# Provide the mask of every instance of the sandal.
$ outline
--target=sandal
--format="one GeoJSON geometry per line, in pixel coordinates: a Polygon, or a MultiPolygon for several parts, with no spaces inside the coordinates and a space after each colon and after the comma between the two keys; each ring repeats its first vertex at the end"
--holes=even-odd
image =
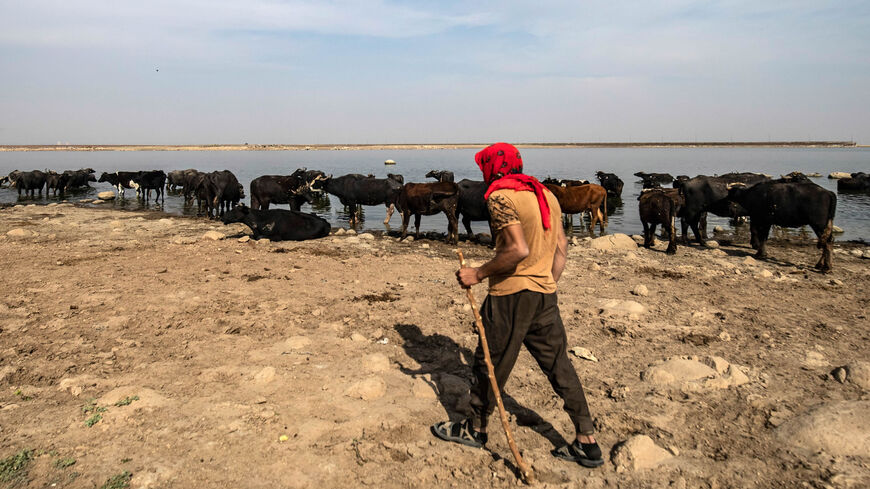
{"type": "Polygon", "coordinates": [[[434,435],[441,439],[458,443],[464,445],[477,448],[481,448],[486,444],[488,437],[486,433],[477,432],[473,428],[470,420],[466,419],[458,423],[447,421],[437,423],[431,426],[431,430],[434,435]]]}
{"type": "Polygon", "coordinates": [[[572,444],[563,446],[550,452],[556,457],[567,461],[576,462],[585,467],[590,468],[598,467],[603,465],[604,461],[601,455],[601,451],[597,443],[583,444],[575,440],[572,444]]]}

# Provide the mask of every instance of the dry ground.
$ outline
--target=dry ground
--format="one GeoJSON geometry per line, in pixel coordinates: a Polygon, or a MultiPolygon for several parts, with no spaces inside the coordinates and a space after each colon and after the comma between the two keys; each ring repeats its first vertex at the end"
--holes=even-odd
{"type": "MultiPolygon", "coordinates": [[[[451,247],[437,241],[397,242],[394,237],[336,236],[305,243],[238,243],[246,228],[197,219],[59,205],[0,209],[0,459],[29,451],[18,468],[0,466],[0,487],[99,487],[117,475],[131,473],[130,487],[504,487],[517,485],[504,436],[495,431],[487,451],[437,441],[428,430],[432,423],[462,414],[471,377],[468,362],[476,341],[464,296],[453,277],[457,262],[451,247]],[[229,235],[215,242],[201,237],[211,229],[229,235]]],[[[570,345],[588,348],[599,362],[572,357],[585,388],[609,463],[594,471],[554,459],[549,450],[572,435],[560,402],[528,354],[523,353],[505,389],[518,443],[537,471],[540,487],[869,487],[870,458],[847,445],[832,450],[793,443],[777,429],[819,406],[847,400],[865,410],[869,394],[849,379],[841,384],[830,373],[835,367],[870,358],[867,261],[837,249],[832,275],[811,271],[819,253],[812,245],[769,248],[776,261],[752,263],[744,244],[712,250],[681,246],[675,258],[657,250],[597,251],[583,242],[570,248],[568,270],[560,286],[560,300],[570,345]],[[716,355],[740,366],[750,382],[726,388],[658,385],[641,375],[649,366],[678,355],[716,355]],[[611,449],[635,434],[646,434],[673,456],[653,469],[634,470],[611,463],[611,449]],[[635,300],[647,310],[626,315],[599,308],[602,299],[635,300]],[[640,284],[648,287],[648,296],[630,293],[640,284]]],[[[486,247],[460,243],[472,262],[492,255],[486,247]]],[[[855,427],[858,448],[870,438],[867,417],[855,427]]],[[[110,481],[124,487],[126,475],[110,481]]]]}

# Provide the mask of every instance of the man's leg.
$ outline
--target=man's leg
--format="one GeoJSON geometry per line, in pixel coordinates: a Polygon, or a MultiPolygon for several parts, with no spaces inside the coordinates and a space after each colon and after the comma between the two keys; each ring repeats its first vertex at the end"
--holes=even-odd
{"type": "MultiPolygon", "coordinates": [[[[527,330],[541,307],[540,294],[526,291],[506,296],[487,296],[481,308],[481,314],[497,382],[501,390],[504,386],[516,361],[527,330]]],[[[475,353],[475,359],[472,368],[477,381],[471,390],[471,407],[474,413],[472,423],[475,430],[486,432],[489,415],[494,411],[496,404],[489,381],[488,373],[484,358],[482,347],[479,343],[475,353]]]]}
{"type": "Polygon", "coordinates": [[[594,443],[592,437],[594,430],[588,406],[581,383],[567,354],[567,340],[565,330],[559,312],[556,294],[542,294],[544,305],[540,313],[533,321],[526,335],[525,342],[526,347],[538,363],[555,391],[564,400],[564,409],[572,420],[579,440],[585,443],[594,443]]]}

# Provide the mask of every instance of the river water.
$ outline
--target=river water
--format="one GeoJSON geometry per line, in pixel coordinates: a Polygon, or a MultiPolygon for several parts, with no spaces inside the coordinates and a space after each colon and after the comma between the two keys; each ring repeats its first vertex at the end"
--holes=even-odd
{"type": "MultiPolygon", "coordinates": [[[[836,181],[826,178],[831,171],[870,172],[870,148],[531,148],[522,150],[526,173],[542,178],[548,176],[595,181],[595,170],[615,173],[625,182],[622,205],[611,206],[607,233],[639,234],[642,230],[637,211],[637,196],[642,188],[634,173],[640,171],[690,175],[708,175],[747,171],[767,173],[776,177],[794,171],[822,173],[823,177],[812,179],[815,183],[836,192],[836,181]]],[[[453,170],[457,181],[463,178],[480,179],[480,173],[473,161],[474,149],[450,150],[252,151],[119,151],[97,152],[0,152],[0,175],[15,170],[51,169],[57,171],[90,167],[96,170],[98,176],[102,171],[170,170],[195,168],[201,171],[231,170],[248,191],[249,182],[258,176],[268,174],[288,174],[297,168],[317,169],[336,176],[348,173],[374,174],[382,178],[387,172],[403,174],[406,182],[422,182],[427,171],[435,169],[453,170]],[[396,165],[383,165],[388,158],[396,161],[396,165]]],[[[835,239],[870,242],[870,193],[858,194],[839,194],[835,224],[845,231],[835,239]]],[[[303,207],[303,211],[314,212],[337,226],[347,226],[349,217],[335,197],[331,197],[328,204],[303,207]]],[[[164,205],[150,204],[150,208],[173,214],[196,214],[196,207],[186,206],[179,195],[167,194],[164,205]]],[[[365,207],[362,229],[384,230],[385,207],[381,206],[365,207]]],[[[421,230],[446,231],[446,220],[443,215],[423,217],[421,230]]],[[[111,189],[111,185],[91,183],[93,189],[65,196],[72,201],[95,198],[97,192],[111,189]]],[[[17,191],[3,187],[0,191],[0,203],[19,202],[17,191]]],[[[140,208],[134,193],[128,191],[126,200],[110,204],[128,209],[140,208]]],[[[707,226],[729,226],[726,219],[710,216],[707,226]]],[[[588,233],[575,216],[574,235],[584,236],[588,233]]],[[[401,228],[401,216],[393,215],[390,230],[401,228]]],[[[488,232],[486,223],[472,223],[475,232],[488,232]]],[[[48,203],[59,199],[45,196],[35,199],[35,203],[48,203]]],[[[30,199],[21,198],[20,202],[33,203],[30,199]]]]}

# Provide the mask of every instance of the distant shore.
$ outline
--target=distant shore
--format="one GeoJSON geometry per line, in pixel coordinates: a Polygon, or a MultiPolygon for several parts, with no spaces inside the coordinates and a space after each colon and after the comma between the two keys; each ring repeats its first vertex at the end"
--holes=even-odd
{"type": "MultiPolygon", "coordinates": [[[[5,151],[295,151],[318,150],[429,150],[452,149],[471,149],[484,147],[490,143],[458,143],[454,144],[315,144],[311,145],[297,144],[218,144],[196,145],[0,145],[0,152],[5,151]]],[[[515,145],[521,148],[682,148],[705,147],[788,147],[811,148],[836,148],[863,147],[852,141],[779,141],[757,142],[617,142],[539,143],[520,143],[515,145]]]]}

